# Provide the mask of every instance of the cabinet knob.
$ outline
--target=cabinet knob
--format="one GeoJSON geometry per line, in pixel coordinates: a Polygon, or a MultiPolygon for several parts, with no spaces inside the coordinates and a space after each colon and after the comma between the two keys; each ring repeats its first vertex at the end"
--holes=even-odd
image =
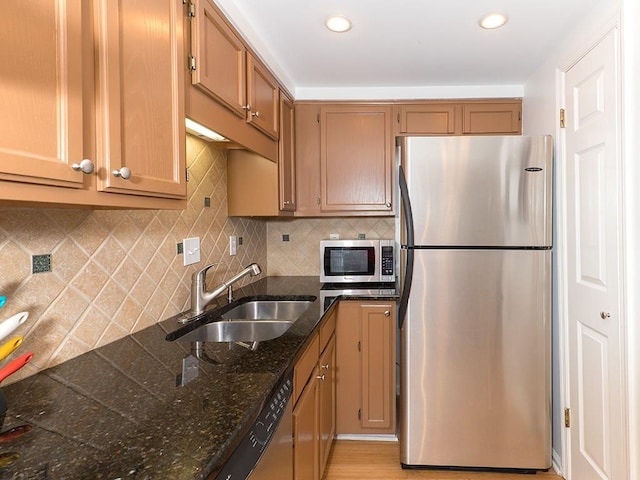
{"type": "Polygon", "coordinates": [[[321,369],[328,370],[330,368],[330,364],[324,364],[326,365],[321,365],[321,369]]]}
{"type": "Polygon", "coordinates": [[[251,111],[251,105],[249,104],[245,105],[242,108],[247,111],[251,111]]]}
{"type": "Polygon", "coordinates": [[[601,312],[600,313],[600,317],[603,319],[607,319],[611,317],[611,314],[609,312],[605,312],[603,311],[601,312]]]}
{"type": "Polygon", "coordinates": [[[113,176],[118,177],[119,177],[126,180],[131,178],[131,170],[127,167],[123,167],[118,170],[116,170],[112,171],[113,176]]]}
{"type": "Polygon", "coordinates": [[[388,202],[385,204],[387,208],[391,208],[391,204],[392,203],[388,202]]]}
{"type": "Polygon", "coordinates": [[[284,201],[283,204],[287,206],[292,205],[292,201],[284,201]]]}
{"type": "Polygon", "coordinates": [[[385,311],[384,314],[385,317],[389,317],[390,315],[390,311],[385,311]]]}
{"type": "Polygon", "coordinates": [[[325,375],[324,374],[316,376],[316,379],[318,379],[322,381],[326,380],[325,379],[325,375]]]}
{"type": "Polygon", "coordinates": [[[76,171],[80,171],[85,174],[89,174],[93,173],[95,169],[94,166],[93,162],[89,159],[84,159],[79,163],[74,163],[71,167],[72,169],[76,171]]]}
{"type": "Polygon", "coordinates": [[[252,112],[251,115],[256,118],[260,118],[260,112],[258,111],[256,112],[252,112]]]}

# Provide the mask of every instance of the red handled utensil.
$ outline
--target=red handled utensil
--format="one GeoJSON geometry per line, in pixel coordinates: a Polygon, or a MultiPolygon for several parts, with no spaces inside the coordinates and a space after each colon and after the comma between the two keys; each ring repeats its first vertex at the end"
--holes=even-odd
{"type": "Polygon", "coordinates": [[[1,433],[0,434],[0,443],[4,443],[20,437],[25,434],[29,432],[33,429],[32,425],[28,424],[17,426],[10,429],[1,433]]]}
{"type": "Polygon", "coordinates": [[[33,356],[33,353],[29,352],[13,360],[6,365],[0,369],[0,383],[6,379],[10,375],[16,372],[30,361],[33,356]]]}

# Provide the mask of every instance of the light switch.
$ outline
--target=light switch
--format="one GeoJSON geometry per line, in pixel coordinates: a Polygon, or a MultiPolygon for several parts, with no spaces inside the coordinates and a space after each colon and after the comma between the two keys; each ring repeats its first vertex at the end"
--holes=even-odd
{"type": "Polygon", "coordinates": [[[200,237],[194,237],[192,238],[188,238],[183,240],[183,265],[185,266],[193,264],[200,262],[200,237]]]}

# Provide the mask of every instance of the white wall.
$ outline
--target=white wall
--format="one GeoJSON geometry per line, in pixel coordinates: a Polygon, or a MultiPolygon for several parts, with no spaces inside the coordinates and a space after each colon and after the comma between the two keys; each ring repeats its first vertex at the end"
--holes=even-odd
{"type": "MultiPolygon", "coordinates": [[[[566,69],[599,40],[604,33],[614,25],[620,25],[622,37],[623,97],[623,138],[624,201],[626,207],[624,211],[625,264],[626,346],[628,358],[629,403],[628,407],[630,435],[629,454],[630,480],[640,480],[640,207],[640,134],[640,92],[638,88],[640,81],[640,5],[637,0],[602,0],[595,9],[576,21],[575,27],[559,45],[554,56],[548,59],[525,83],[523,107],[523,128],[525,134],[552,134],[557,138],[559,134],[559,110],[562,99],[556,97],[558,72],[566,69]]],[[[562,411],[564,407],[559,393],[564,381],[561,351],[558,341],[559,325],[555,320],[553,349],[554,363],[553,430],[554,462],[562,468],[563,454],[562,433],[562,411]]],[[[556,168],[556,184],[561,185],[560,179],[561,169],[556,168]]],[[[562,202],[556,202],[556,209],[563,209],[562,202]]],[[[557,320],[557,305],[554,305],[554,315],[557,320]]]]}
{"type": "Polygon", "coordinates": [[[629,360],[628,378],[629,382],[629,416],[630,444],[628,450],[630,454],[630,479],[640,480],[640,207],[640,48],[640,2],[636,0],[623,0],[622,13],[623,59],[623,139],[625,203],[626,207],[624,212],[626,257],[625,262],[625,273],[627,304],[627,317],[629,321],[627,333],[627,349],[629,360]]]}

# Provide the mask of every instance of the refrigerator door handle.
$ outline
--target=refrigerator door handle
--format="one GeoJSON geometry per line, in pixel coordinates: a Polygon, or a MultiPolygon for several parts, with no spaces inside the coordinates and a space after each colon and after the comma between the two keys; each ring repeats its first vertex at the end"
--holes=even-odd
{"type": "Polygon", "coordinates": [[[399,167],[399,182],[401,201],[405,216],[406,236],[406,245],[402,246],[407,250],[404,280],[400,301],[398,307],[398,325],[400,329],[403,327],[407,309],[409,296],[411,289],[413,277],[414,257],[414,230],[413,217],[410,199],[404,171],[401,164],[399,167]]]}

